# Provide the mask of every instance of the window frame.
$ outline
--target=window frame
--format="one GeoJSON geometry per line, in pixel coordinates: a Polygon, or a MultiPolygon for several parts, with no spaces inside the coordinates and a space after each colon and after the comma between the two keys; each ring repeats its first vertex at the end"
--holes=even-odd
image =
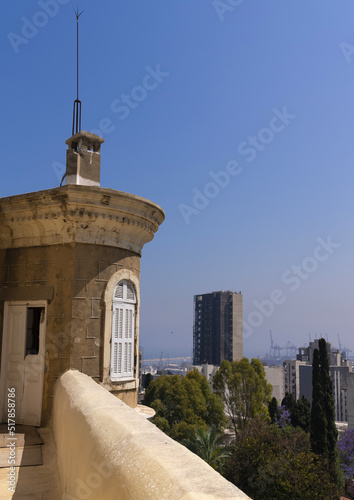
{"type": "Polygon", "coordinates": [[[134,284],[130,280],[122,279],[118,283],[114,289],[112,304],[112,320],[111,343],[110,376],[111,382],[121,382],[135,379],[136,368],[134,363],[135,355],[136,306],[137,302],[136,289],[134,284]]]}

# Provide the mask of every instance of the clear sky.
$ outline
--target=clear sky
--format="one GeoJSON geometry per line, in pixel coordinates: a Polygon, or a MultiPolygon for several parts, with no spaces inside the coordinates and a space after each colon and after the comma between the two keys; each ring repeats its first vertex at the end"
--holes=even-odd
{"type": "MultiPolygon", "coordinates": [[[[220,290],[234,290],[243,292],[245,329],[244,352],[247,356],[263,355],[270,349],[269,329],[276,343],[284,346],[289,340],[299,346],[309,341],[309,335],[326,335],[336,346],[338,333],[343,344],[353,349],[353,272],[354,250],[353,214],[354,148],[354,5],[352,1],[294,0],[164,0],[106,1],[81,0],[79,8],[84,10],[80,24],[80,96],[83,108],[83,129],[103,135],[101,185],[145,197],[162,206],[167,217],[153,241],[144,247],[142,259],[140,335],[145,357],[192,355],[193,295],[220,290]]],[[[1,18],[1,174],[0,197],[58,187],[65,161],[65,141],[71,134],[72,103],[76,96],[76,24],[72,0],[6,0],[1,18]]]]}

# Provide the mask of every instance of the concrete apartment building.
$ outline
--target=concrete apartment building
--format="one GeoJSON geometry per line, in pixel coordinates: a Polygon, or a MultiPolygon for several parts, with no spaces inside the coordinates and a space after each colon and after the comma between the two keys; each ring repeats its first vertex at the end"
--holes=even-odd
{"type": "Polygon", "coordinates": [[[201,295],[194,295],[194,317],[193,340],[193,364],[196,365],[208,364],[213,365],[219,365],[223,360],[234,361],[242,359],[243,355],[243,297],[241,292],[220,291],[201,295]]]}
{"type": "MultiPolygon", "coordinates": [[[[333,384],[333,394],[335,413],[335,420],[339,422],[344,422],[348,421],[348,403],[348,391],[349,379],[354,375],[347,366],[330,366],[330,374],[333,384]]],[[[300,397],[304,396],[312,403],[312,365],[304,365],[300,367],[300,397]]]]}
{"type": "MultiPolygon", "coordinates": [[[[337,349],[332,348],[332,343],[326,342],[329,357],[330,373],[333,384],[333,393],[335,409],[335,419],[339,422],[345,422],[352,418],[354,423],[354,397],[351,393],[354,387],[353,379],[354,375],[351,370],[351,365],[349,361],[345,359],[343,354],[337,349]]],[[[293,394],[296,400],[304,396],[312,403],[312,366],[314,349],[318,349],[318,339],[313,342],[310,342],[308,347],[300,347],[296,360],[287,360],[283,362],[285,373],[285,391],[293,394]]]]}
{"type": "Polygon", "coordinates": [[[300,365],[306,365],[306,361],[292,360],[287,360],[283,362],[284,372],[285,392],[292,394],[297,401],[300,397],[300,365]]]}
{"type": "Polygon", "coordinates": [[[271,365],[272,366],[265,365],[263,366],[267,382],[271,384],[273,389],[272,392],[272,397],[275,397],[280,404],[282,400],[285,396],[285,368],[281,366],[271,365]]]}

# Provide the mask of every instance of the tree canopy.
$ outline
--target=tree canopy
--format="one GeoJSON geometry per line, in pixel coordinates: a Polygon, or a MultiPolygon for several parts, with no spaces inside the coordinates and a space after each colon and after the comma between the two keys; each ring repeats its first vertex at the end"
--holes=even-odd
{"type": "Polygon", "coordinates": [[[210,427],[208,430],[198,429],[188,431],[188,437],[182,441],[182,444],[205,461],[215,469],[221,472],[225,459],[229,456],[230,452],[224,447],[225,436],[214,427],[210,427]]]}
{"type": "Polygon", "coordinates": [[[330,376],[329,365],[329,361],[327,349],[327,345],[325,339],[321,338],[319,341],[319,351],[320,373],[320,379],[323,390],[323,410],[325,414],[327,430],[328,450],[328,454],[330,461],[334,463],[336,460],[336,446],[338,434],[335,422],[335,415],[333,393],[333,383],[330,376]]]}
{"type": "Polygon", "coordinates": [[[271,398],[272,386],[266,381],[264,369],[261,363],[258,359],[252,359],[251,363],[246,357],[241,360],[231,362],[224,360],[215,375],[213,380],[213,384],[215,392],[220,395],[225,405],[226,412],[230,416],[236,434],[238,429],[243,427],[248,420],[260,414],[268,414],[268,404],[271,398]]]}
{"type": "Polygon", "coordinates": [[[326,417],[323,408],[323,390],[321,384],[320,374],[319,355],[318,349],[315,349],[313,354],[312,377],[312,397],[311,420],[311,438],[313,451],[317,454],[324,454],[328,455],[328,445],[327,432],[326,417]]]}
{"type": "Polygon", "coordinates": [[[350,429],[343,433],[340,437],[337,444],[337,448],[339,452],[340,467],[343,472],[344,478],[344,487],[345,491],[350,497],[354,499],[354,429],[350,429]]]}
{"type": "Polygon", "coordinates": [[[287,427],[282,429],[261,419],[256,418],[248,421],[244,428],[238,432],[234,446],[234,450],[226,465],[224,474],[226,478],[232,482],[248,495],[255,500],[311,500],[315,498],[323,500],[334,500],[339,498],[337,486],[330,475],[325,463],[312,452],[310,442],[309,435],[299,428],[287,427]]]}
{"type": "Polygon", "coordinates": [[[184,377],[178,375],[166,376],[161,376],[157,379],[151,382],[146,392],[143,403],[151,407],[156,411],[156,415],[151,421],[172,438],[181,441],[188,437],[190,431],[199,428],[206,431],[210,426],[220,430],[225,424],[226,420],[223,405],[220,397],[212,393],[207,379],[200,374],[197,370],[193,370],[184,377]]]}
{"type": "Polygon", "coordinates": [[[271,422],[271,423],[275,423],[279,417],[280,416],[279,405],[277,399],[274,397],[273,396],[269,404],[268,405],[268,411],[271,422]]]}
{"type": "Polygon", "coordinates": [[[290,414],[290,419],[292,427],[300,427],[306,432],[310,431],[311,413],[311,406],[309,401],[303,396],[302,396],[301,400],[296,401],[293,394],[287,392],[281,403],[283,407],[284,406],[289,410],[290,414]]]}
{"type": "Polygon", "coordinates": [[[319,349],[314,349],[312,375],[312,397],[311,420],[311,438],[313,451],[318,454],[325,454],[329,459],[332,465],[333,473],[336,476],[335,466],[337,450],[336,445],[338,435],[335,423],[335,416],[333,396],[333,386],[329,371],[329,362],[326,342],[323,338],[319,340],[319,349]]]}

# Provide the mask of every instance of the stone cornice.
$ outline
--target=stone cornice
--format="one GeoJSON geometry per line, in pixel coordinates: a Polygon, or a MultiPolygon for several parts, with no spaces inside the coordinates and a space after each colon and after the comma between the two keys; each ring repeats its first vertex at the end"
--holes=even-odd
{"type": "Polygon", "coordinates": [[[106,188],[74,185],[67,185],[59,188],[9,197],[0,199],[0,249],[73,243],[85,243],[117,247],[126,249],[140,254],[144,244],[152,240],[156,231],[164,219],[164,212],[158,205],[146,199],[130,194],[106,188]]]}

